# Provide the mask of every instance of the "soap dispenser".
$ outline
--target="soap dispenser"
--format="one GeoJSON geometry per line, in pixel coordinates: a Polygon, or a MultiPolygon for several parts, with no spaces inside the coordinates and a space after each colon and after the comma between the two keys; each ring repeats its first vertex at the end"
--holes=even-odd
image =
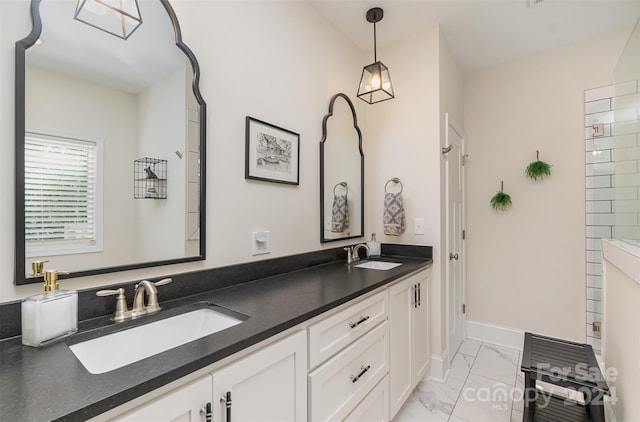
{"type": "Polygon", "coordinates": [[[376,241],[376,234],[372,232],[371,239],[371,240],[366,242],[367,247],[368,245],[367,256],[370,257],[375,257],[380,256],[381,252],[381,243],[378,241],[376,241]]]}
{"type": "Polygon", "coordinates": [[[53,270],[44,271],[44,293],[26,298],[22,301],[22,344],[29,346],[40,347],[62,338],[69,336],[77,331],[77,291],[59,290],[58,275],[68,273],[63,271],[53,270]]]}

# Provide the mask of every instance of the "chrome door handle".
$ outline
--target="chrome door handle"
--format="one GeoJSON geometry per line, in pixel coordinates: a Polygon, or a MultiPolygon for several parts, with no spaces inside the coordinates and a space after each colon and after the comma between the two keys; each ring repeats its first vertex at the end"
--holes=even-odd
{"type": "Polygon", "coordinates": [[[449,257],[450,260],[457,260],[459,259],[459,255],[457,254],[458,253],[454,254],[450,252],[449,257]]]}
{"type": "Polygon", "coordinates": [[[204,407],[200,409],[200,414],[202,417],[203,415],[206,422],[212,422],[212,409],[211,402],[208,402],[204,407]]]}

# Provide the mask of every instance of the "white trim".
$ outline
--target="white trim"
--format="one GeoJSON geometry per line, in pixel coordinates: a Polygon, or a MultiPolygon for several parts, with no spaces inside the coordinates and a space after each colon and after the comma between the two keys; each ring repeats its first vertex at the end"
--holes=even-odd
{"type": "Polygon", "coordinates": [[[640,246],[636,246],[624,241],[618,240],[607,240],[603,239],[602,244],[602,248],[603,258],[615,266],[633,280],[640,284],[640,265],[637,264],[640,260],[640,246]]]}
{"type": "Polygon", "coordinates": [[[474,321],[467,320],[467,337],[477,339],[483,341],[516,349],[522,350],[524,339],[524,331],[508,327],[474,321]]]}
{"type": "Polygon", "coordinates": [[[448,351],[445,350],[442,356],[431,354],[430,359],[429,369],[427,378],[435,380],[439,382],[444,382],[448,373],[449,368],[449,364],[448,351]]]}

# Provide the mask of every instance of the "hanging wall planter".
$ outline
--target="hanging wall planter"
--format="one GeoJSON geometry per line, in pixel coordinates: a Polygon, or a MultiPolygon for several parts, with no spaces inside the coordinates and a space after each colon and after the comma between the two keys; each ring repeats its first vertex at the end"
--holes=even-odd
{"type": "Polygon", "coordinates": [[[525,173],[527,176],[535,181],[537,181],[539,177],[541,181],[545,176],[550,176],[551,173],[549,164],[543,161],[539,161],[539,151],[536,151],[536,161],[530,163],[526,168],[525,173]]]}
{"type": "Polygon", "coordinates": [[[501,181],[501,187],[500,192],[493,196],[490,203],[493,208],[498,211],[504,211],[509,208],[512,204],[511,198],[509,194],[503,192],[503,181],[501,181]]]}

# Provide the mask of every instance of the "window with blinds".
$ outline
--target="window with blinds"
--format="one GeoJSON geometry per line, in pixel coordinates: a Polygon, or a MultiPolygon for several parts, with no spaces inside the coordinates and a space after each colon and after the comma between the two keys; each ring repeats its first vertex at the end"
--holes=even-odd
{"type": "Polygon", "coordinates": [[[99,142],[27,132],[25,139],[25,236],[27,256],[89,252],[100,250],[101,246],[98,212],[99,196],[99,142]]]}

